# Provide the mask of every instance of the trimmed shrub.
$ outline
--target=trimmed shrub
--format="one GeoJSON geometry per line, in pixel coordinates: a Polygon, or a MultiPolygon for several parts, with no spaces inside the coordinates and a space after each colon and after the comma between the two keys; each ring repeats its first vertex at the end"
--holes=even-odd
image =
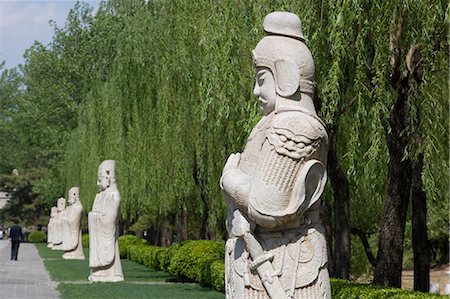
{"type": "Polygon", "coordinates": [[[225,291],[225,264],[224,260],[220,260],[222,261],[214,261],[211,265],[211,284],[213,289],[223,292],[225,291]]]}
{"type": "Polygon", "coordinates": [[[169,267],[171,263],[171,261],[175,254],[177,254],[181,247],[184,242],[179,243],[177,242],[178,243],[173,243],[169,248],[168,246],[167,250],[162,258],[160,265],[162,271],[169,272],[169,267]]]}
{"type": "Polygon", "coordinates": [[[133,235],[124,235],[119,237],[119,250],[121,258],[128,258],[133,260],[135,260],[130,257],[130,254],[131,246],[136,245],[146,245],[146,241],[137,237],[133,235]]]}
{"type": "Polygon", "coordinates": [[[42,231],[32,231],[28,236],[28,242],[35,243],[46,243],[47,241],[47,235],[42,231]]]}
{"type": "Polygon", "coordinates": [[[223,241],[196,240],[194,241],[185,241],[182,245],[172,257],[168,271],[171,274],[175,276],[179,276],[188,278],[198,282],[203,285],[208,286],[212,286],[211,275],[211,266],[214,261],[224,261],[224,251],[225,245],[223,241]]]}
{"type": "Polygon", "coordinates": [[[89,235],[87,234],[83,234],[82,237],[82,246],[85,248],[89,248],[89,235]]]}
{"type": "Polygon", "coordinates": [[[332,298],[335,299],[404,299],[416,299],[437,298],[441,298],[445,296],[441,296],[433,294],[409,291],[395,288],[385,288],[377,286],[373,286],[368,284],[359,284],[348,281],[347,280],[331,279],[332,298]]]}

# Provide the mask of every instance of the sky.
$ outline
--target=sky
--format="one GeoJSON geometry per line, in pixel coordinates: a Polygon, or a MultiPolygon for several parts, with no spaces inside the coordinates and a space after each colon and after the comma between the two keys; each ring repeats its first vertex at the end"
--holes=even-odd
{"type": "MultiPolygon", "coordinates": [[[[76,2],[71,0],[55,0],[51,1],[35,0],[30,1],[26,0],[0,0],[0,63],[5,60],[5,68],[12,68],[24,63],[23,55],[28,48],[37,40],[46,46],[52,39],[53,33],[53,29],[49,24],[50,19],[55,21],[58,27],[63,27],[67,16],[71,8],[73,8],[76,2]]],[[[98,7],[99,1],[92,0],[86,1],[90,6],[94,7],[94,12],[98,7]]]]}

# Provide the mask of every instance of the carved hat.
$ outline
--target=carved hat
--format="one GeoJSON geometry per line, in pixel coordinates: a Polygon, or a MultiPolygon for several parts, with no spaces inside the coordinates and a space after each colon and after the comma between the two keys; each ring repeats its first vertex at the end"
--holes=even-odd
{"type": "Polygon", "coordinates": [[[108,178],[115,178],[115,164],[116,164],[115,160],[105,160],[100,164],[98,174],[100,176],[104,176],[108,178]]]}
{"type": "Polygon", "coordinates": [[[279,35],[283,35],[295,38],[304,41],[305,39],[302,30],[301,26],[301,22],[298,16],[292,13],[288,12],[272,12],[265,17],[263,24],[263,28],[266,33],[279,35]]]}
{"type": "Polygon", "coordinates": [[[308,48],[305,44],[300,21],[297,15],[287,12],[273,12],[266,16],[263,25],[264,29],[268,35],[262,38],[252,53],[253,58],[253,62],[256,67],[266,67],[271,70],[275,78],[277,94],[283,97],[288,98],[295,94],[299,89],[302,93],[313,94],[314,90],[314,62],[311,54],[308,48]]]}
{"type": "Polygon", "coordinates": [[[71,197],[76,199],[75,200],[76,202],[79,198],[79,187],[73,187],[69,189],[68,193],[68,197],[71,198],[71,197]]]}

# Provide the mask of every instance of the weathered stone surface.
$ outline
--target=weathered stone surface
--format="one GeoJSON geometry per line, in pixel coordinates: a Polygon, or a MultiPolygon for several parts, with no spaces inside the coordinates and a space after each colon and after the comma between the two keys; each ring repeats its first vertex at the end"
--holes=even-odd
{"type": "Polygon", "coordinates": [[[52,238],[52,245],[53,243],[52,249],[55,250],[63,250],[62,246],[63,234],[63,219],[65,215],[66,203],[66,199],[62,197],[57,200],[57,213],[55,216],[53,229],[52,238]]]}
{"type": "Polygon", "coordinates": [[[55,217],[57,214],[57,208],[58,207],[55,206],[51,207],[51,212],[49,222],[47,226],[47,247],[52,248],[53,246],[53,236],[55,228],[54,229],[55,223],[55,217]]]}
{"type": "Polygon", "coordinates": [[[97,186],[98,184],[100,192],[95,197],[92,210],[88,215],[89,227],[89,243],[90,247],[89,256],[89,265],[91,269],[91,273],[88,279],[92,282],[116,282],[124,280],[120,259],[118,240],[118,221],[120,205],[120,195],[115,178],[115,160],[105,160],[100,164],[99,168],[97,186]]]}
{"type": "Polygon", "coordinates": [[[63,249],[65,252],[63,256],[64,259],[85,259],[82,245],[81,226],[81,222],[83,211],[83,207],[79,199],[79,187],[72,187],[68,193],[68,201],[69,205],[66,209],[65,215],[63,219],[63,249]]]}
{"type": "Polygon", "coordinates": [[[254,93],[258,98],[263,116],[251,133],[243,152],[230,155],[224,167],[221,179],[221,187],[228,206],[227,226],[229,237],[226,246],[226,298],[331,298],[327,261],[326,243],[319,220],[320,199],[326,183],[326,164],[328,137],[323,122],[317,115],[313,104],[314,82],[314,63],[310,52],[304,41],[299,18],[294,14],[283,12],[275,12],[266,16],[263,26],[268,35],[262,38],[253,52],[253,61],[256,68],[256,81],[254,93]]]}

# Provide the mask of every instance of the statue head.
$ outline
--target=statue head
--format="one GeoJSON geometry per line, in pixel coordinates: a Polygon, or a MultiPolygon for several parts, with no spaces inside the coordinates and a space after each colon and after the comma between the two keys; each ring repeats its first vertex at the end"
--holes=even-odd
{"type": "Polygon", "coordinates": [[[57,211],[60,212],[64,210],[66,206],[66,199],[62,197],[60,197],[59,199],[58,197],[57,204],[57,211]]]}
{"type": "Polygon", "coordinates": [[[58,207],[54,206],[52,207],[51,208],[51,213],[50,215],[51,217],[55,217],[58,212],[57,208],[58,207]]]}
{"type": "Polygon", "coordinates": [[[100,164],[98,172],[98,179],[97,184],[99,188],[100,192],[106,189],[112,185],[113,184],[115,184],[115,160],[105,160],[100,164]]]}
{"type": "Polygon", "coordinates": [[[267,35],[261,39],[252,53],[254,65],[256,69],[256,81],[254,93],[259,99],[264,114],[268,114],[274,110],[276,101],[279,97],[291,100],[300,101],[302,94],[307,94],[311,99],[314,92],[314,64],[312,56],[307,46],[305,45],[300,20],[297,15],[287,12],[274,12],[267,15],[264,20],[263,27],[267,35]]]}
{"type": "Polygon", "coordinates": [[[79,200],[79,187],[73,187],[69,189],[68,194],[68,203],[71,205],[75,203],[79,200]]]}

